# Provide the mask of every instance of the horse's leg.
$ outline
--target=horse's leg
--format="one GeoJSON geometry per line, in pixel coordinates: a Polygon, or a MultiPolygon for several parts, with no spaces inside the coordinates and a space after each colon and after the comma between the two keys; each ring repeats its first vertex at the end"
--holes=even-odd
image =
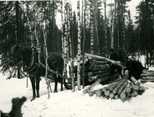
{"type": "Polygon", "coordinates": [[[36,96],[39,97],[40,97],[39,91],[40,85],[40,76],[39,76],[35,78],[36,88],[36,96]]]}
{"type": "Polygon", "coordinates": [[[64,78],[59,77],[61,82],[61,91],[63,91],[63,90],[64,78]]]}
{"type": "Polygon", "coordinates": [[[54,92],[57,92],[57,87],[58,81],[58,77],[55,76],[55,83],[54,92]]]}
{"type": "Polygon", "coordinates": [[[51,82],[50,80],[49,82],[49,89],[52,94],[51,82]]]}
{"type": "Polygon", "coordinates": [[[33,96],[31,100],[32,101],[36,98],[35,85],[35,78],[34,77],[30,77],[31,84],[32,86],[33,96]]]}

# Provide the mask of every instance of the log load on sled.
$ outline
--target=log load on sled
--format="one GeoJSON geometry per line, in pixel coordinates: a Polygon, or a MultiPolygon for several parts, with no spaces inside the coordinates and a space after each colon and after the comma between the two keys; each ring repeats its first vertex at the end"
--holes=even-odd
{"type": "MultiPolygon", "coordinates": [[[[124,66],[119,62],[103,57],[90,54],[84,54],[89,58],[88,61],[88,68],[86,68],[85,73],[88,77],[87,79],[92,82],[93,80],[93,83],[86,87],[83,91],[83,93],[87,93],[91,96],[95,94],[96,96],[100,96],[104,97],[108,99],[120,99],[123,101],[130,99],[131,97],[135,97],[138,95],[142,95],[145,90],[145,89],[141,84],[141,83],[136,80],[138,77],[135,79],[136,76],[135,75],[130,78],[130,75],[126,74],[122,74],[123,69],[126,69],[127,66],[124,66]],[[102,87],[98,89],[93,88],[96,87],[101,84],[102,86],[102,87]]],[[[133,65],[132,67],[134,67],[133,65]]]]}

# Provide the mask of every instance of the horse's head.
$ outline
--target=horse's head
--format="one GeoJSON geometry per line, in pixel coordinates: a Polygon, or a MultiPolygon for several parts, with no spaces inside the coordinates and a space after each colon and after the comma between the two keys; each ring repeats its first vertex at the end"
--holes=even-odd
{"type": "MultiPolygon", "coordinates": [[[[12,56],[18,65],[19,62],[23,67],[29,67],[31,65],[32,61],[33,57],[32,59],[33,54],[32,56],[33,53],[31,52],[33,51],[31,47],[27,47],[20,45],[14,45],[16,46],[12,47],[12,56]]],[[[35,54],[33,55],[36,56],[35,54]]],[[[37,50],[33,50],[35,51],[37,50]]],[[[33,52],[35,53],[37,52],[33,52]]]]}
{"type": "Polygon", "coordinates": [[[22,49],[22,57],[23,65],[26,66],[30,66],[32,59],[32,49],[28,47],[26,47],[22,49]]]}

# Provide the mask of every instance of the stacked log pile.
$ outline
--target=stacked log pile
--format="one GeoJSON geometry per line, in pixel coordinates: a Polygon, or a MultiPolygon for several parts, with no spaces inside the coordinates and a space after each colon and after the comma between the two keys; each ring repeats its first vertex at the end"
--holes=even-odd
{"type": "Polygon", "coordinates": [[[135,97],[139,95],[144,94],[142,93],[146,90],[145,89],[141,84],[141,83],[138,82],[134,83],[134,82],[129,80],[126,78],[122,79],[119,79],[116,81],[112,83],[106,85],[102,88],[93,90],[93,87],[97,85],[98,83],[99,85],[98,81],[95,85],[89,87],[84,90],[83,89],[83,93],[87,93],[91,96],[95,95],[100,97],[104,97],[108,99],[121,99],[123,101],[129,100],[130,98],[135,97]]]}
{"type": "Polygon", "coordinates": [[[144,82],[142,83],[147,82],[154,82],[154,71],[149,71],[145,70],[141,76],[142,76],[141,82],[144,82]]]}
{"type": "Polygon", "coordinates": [[[117,64],[115,63],[116,62],[112,63],[109,61],[99,58],[91,58],[93,59],[89,59],[89,65],[90,66],[86,67],[85,73],[86,71],[85,75],[86,73],[88,77],[88,80],[93,81],[99,79],[101,79],[101,83],[104,84],[109,83],[107,82],[113,81],[118,78],[118,73],[115,72],[114,74],[111,74],[111,65],[113,64],[117,64]]]}
{"type": "Polygon", "coordinates": [[[89,78],[94,80],[95,79],[102,78],[102,80],[105,80],[109,78],[110,72],[110,64],[106,62],[101,62],[103,63],[99,64],[99,61],[94,60],[90,60],[90,65],[88,69],[88,72],[87,73],[89,78]]]}
{"type": "Polygon", "coordinates": [[[127,100],[133,97],[135,97],[142,94],[145,90],[145,88],[141,85],[142,84],[134,79],[130,80],[128,80],[127,75],[122,78],[121,78],[119,73],[117,72],[111,73],[111,66],[112,64],[121,65],[117,62],[103,57],[97,56],[95,56],[88,54],[88,56],[92,57],[89,62],[90,64],[87,71],[89,79],[95,80],[95,83],[94,83],[87,88],[86,87],[83,91],[83,93],[87,93],[91,96],[95,95],[101,97],[101,96],[106,98],[109,99],[120,99],[123,101],[127,100]],[[104,85],[103,86],[102,88],[98,89],[92,89],[96,86],[100,84],[104,85]]]}

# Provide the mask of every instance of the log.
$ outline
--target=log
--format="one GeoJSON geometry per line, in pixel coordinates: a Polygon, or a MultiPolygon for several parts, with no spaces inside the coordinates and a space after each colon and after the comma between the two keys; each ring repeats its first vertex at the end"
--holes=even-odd
{"type": "Polygon", "coordinates": [[[121,81],[118,85],[117,83],[117,87],[115,87],[115,90],[114,88],[113,92],[115,95],[119,89],[123,84],[125,81],[125,79],[121,79],[121,81]]]}
{"type": "Polygon", "coordinates": [[[102,97],[102,93],[101,90],[96,90],[95,92],[96,96],[100,97],[101,95],[102,97]]]}
{"type": "Polygon", "coordinates": [[[114,99],[118,99],[118,95],[116,95],[112,98],[114,99]]]}
{"type": "Polygon", "coordinates": [[[90,95],[88,96],[93,96],[95,93],[91,91],[92,92],[87,93],[90,95]]]}
{"type": "Polygon", "coordinates": [[[104,92],[105,97],[109,97],[110,93],[110,90],[106,89],[104,92]]]}
{"type": "Polygon", "coordinates": [[[101,73],[97,74],[92,74],[88,76],[91,77],[96,76],[100,78],[108,77],[112,74],[108,73],[99,74],[101,73]]]}
{"type": "Polygon", "coordinates": [[[115,96],[113,92],[111,91],[109,95],[109,96],[112,100],[114,96],[115,96]]]}
{"type": "Polygon", "coordinates": [[[85,53],[85,56],[90,57],[94,59],[100,59],[111,63],[114,64],[118,65],[123,67],[123,65],[116,61],[109,59],[105,57],[100,56],[87,53],[85,53]]]}
{"type": "Polygon", "coordinates": [[[141,95],[144,93],[145,89],[143,86],[140,86],[139,91],[138,89],[138,94],[141,95]]]}
{"type": "Polygon", "coordinates": [[[124,89],[125,91],[126,85],[127,87],[128,81],[126,79],[124,83],[123,84],[123,86],[122,84],[120,88],[119,88],[117,93],[119,96],[120,98],[120,94],[121,94],[124,89]]]}
{"type": "Polygon", "coordinates": [[[143,83],[150,82],[154,82],[154,79],[148,78],[145,78],[141,79],[142,84],[143,83]]]}
{"type": "Polygon", "coordinates": [[[132,81],[130,84],[132,89],[130,95],[130,97],[136,97],[138,94],[138,90],[136,89],[138,89],[134,84],[132,81]],[[135,87],[135,88],[134,89],[134,87],[135,87]]]}
{"type": "Polygon", "coordinates": [[[100,82],[105,82],[106,80],[110,80],[110,74],[109,73],[107,74],[108,73],[105,74],[101,75],[103,74],[95,75],[87,76],[91,79],[100,79],[102,81],[100,82]]]}
{"type": "Polygon", "coordinates": [[[114,60],[109,59],[105,57],[100,56],[87,53],[85,53],[85,56],[90,57],[94,59],[98,59],[106,61],[113,63],[114,63],[114,60]]]}
{"type": "MultiPolygon", "coordinates": [[[[119,79],[117,80],[112,83],[110,83],[108,87],[105,87],[109,90],[111,91],[109,92],[114,92],[112,91],[120,84],[121,80],[122,79],[119,79]]],[[[115,93],[113,93],[113,94],[114,94],[115,93]]]]}
{"type": "Polygon", "coordinates": [[[108,62],[107,61],[97,60],[93,60],[93,58],[91,62],[93,62],[97,65],[101,65],[108,64],[108,62]]]}
{"type": "Polygon", "coordinates": [[[132,89],[138,91],[139,89],[139,85],[135,84],[132,82],[131,83],[132,89]]]}
{"type": "Polygon", "coordinates": [[[152,74],[142,74],[141,77],[154,77],[154,75],[152,74]]]}
{"type": "Polygon", "coordinates": [[[131,97],[136,97],[138,95],[137,91],[134,90],[131,94],[131,97]]]}
{"type": "Polygon", "coordinates": [[[110,65],[108,64],[104,65],[96,65],[98,66],[94,65],[89,67],[89,71],[100,71],[98,70],[105,71],[106,69],[109,70],[110,69],[110,65]]]}
{"type": "Polygon", "coordinates": [[[95,76],[89,76],[89,78],[93,79],[97,79],[98,75],[93,75],[95,76]]]}
{"type": "Polygon", "coordinates": [[[127,97],[130,97],[131,90],[132,90],[130,82],[128,80],[128,84],[126,88],[126,93],[127,97]]]}
{"type": "Polygon", "coordinates": [[[121,78],[119,74],[120,73],[113,73],[115,74],[111,74],[110,79],[111,81],[109,82],[112,82],[118,79],[122,79],[121,78]]]}
{"type": "Polygon", "coordinates": [[[94,72],[96,73],[91,72],[89,73],[88,74],[89,77],[94,76],[102,76],[100,75],[105,76],[107,76],[105,75],[110,73],[100,72],[96,72],[98,73],[94,72]]]}
{"type": "Polygon", "coordinates": [[[102,74],[110,73],[110,70],[108,69],[102,70],[98,69],[100,70],[90,70],[92,71],[88,72],[88,75],[92,75],[95,74],[93,75],[102,74]]]}
{"type": "Polygon", "coordinates": [[[133,77],[131,77],[131,79],[132,83],[137,84],[137,80],[133,77]]]}
{"type": "Polygon", "coordinates": [[[124,92],[120,94],[120,98],[122,101],[126,101],[127,97],[125,92],[124,92]]]}
{"type": "Polygon", "coordinates": [[[103,87],[105,88],[101,89],[101,91],[104,97],[106,97],[106,93],[108,89],[106,88],[108,87],[103,87]]]}
{"type": "Polygon", "coordinates": [[[152,71],[153,72],[147,71],[147,72],[140,75],[143,77],[154,76],[154,72],[152,71]]]}
{"type": "Polygon", "coordinates": [[[90,65],[88,69],[90,70],[94,68],[96,65],[95,63],[90,63],[90,65]]]}
{"type": "Polygon", "coordinates": [[[130,90],[130,84],[127,80],[128,83],[125,89],[121,92],[120,97],[121,100],[124,101],[128,98],[131,91],[131,89],[129,93],[128,90],[129,88],[130,90]]]}
{"type": "Polygon", "coordinates": [[[83,90],[84,95],[85,94],[90,92],[90,87],[87,87],[87,88],[83,90]]]}
{"type": "Polygon", "coordinates": [[[98,84],[100,84],[100,81],[102,80],[98,79],[92,84],[90,84],[92,85],[88,87],[89,89],[90,90],[98,84]]]}
{"type": "Polygon", "coordinates": [[[103,65],[105,66],[96,66],[91,69],[91,71],[97,71],[102,70],[100,71],[105,71],[105,69],[110,69],[110,67],[106,65],[107,66],[103,65]]]}

